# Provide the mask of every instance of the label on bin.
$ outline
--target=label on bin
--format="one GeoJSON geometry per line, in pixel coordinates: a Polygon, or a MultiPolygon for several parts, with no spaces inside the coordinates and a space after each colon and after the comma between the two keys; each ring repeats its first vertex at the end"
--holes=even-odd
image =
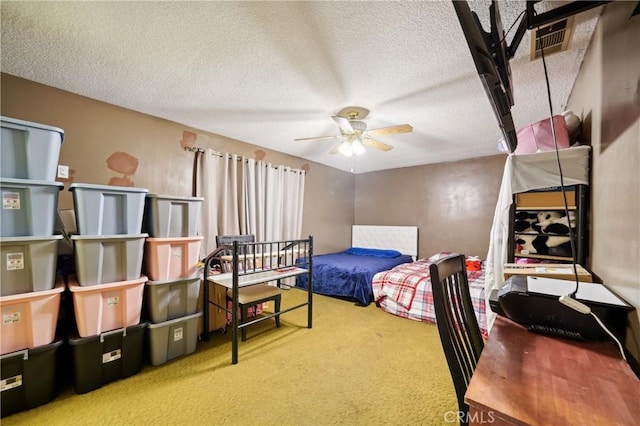
{"type": "Polygon", "coordinates": [[[112,297],[108,297],[107,300],[107,305],[109,306],[113,305],[117,305],[119,302],[119,296],[114,296],[112,297]]]}
{"type": "Polygon", "coordinates": [[[3,324],[5,325],[10,324],[19,323],[21,319],[21,313],[19,312],[15,312],[11,313],[3,314],[3,324]]]}
{"type": "Polygon", "coordinates": [[[0,383],[0,392],[3,391],[12,389],[18,387],[22,385],[22,375],[20,374],[15,376],[1,380],[0,383]]]}
{"type": "Polygon", "coordinates": [[[172,256],[175,257],[182,257],[182,247],[174,247],[176,248],[172,248],[172,256]]]}
{"type": "Polygon", "coordinates": [[[121,358],[121,351],[122,350],[118,349],[107,353],[102,354],[102,363],[104,364],[117,360],[121,358]]]}
{"type": "Polygon", "coordinates": [[[20,193],[16,192],[2,192],[2,199],[3,209],[20,209],[20,193]]]}
{"type": "Polygon", "coordinates": [[[6,264],[7,264],[6,269],[9,270],[19,270],[24,269],[24,253],[20,252],[18,253],[7,253],[6,264]]]}
{"type": "Polygon", "coordinates": [[[176,341],[182,340],[183,338],[183,327],[179,327],[174,330],[174,336],[173,340],[176,341]]]}

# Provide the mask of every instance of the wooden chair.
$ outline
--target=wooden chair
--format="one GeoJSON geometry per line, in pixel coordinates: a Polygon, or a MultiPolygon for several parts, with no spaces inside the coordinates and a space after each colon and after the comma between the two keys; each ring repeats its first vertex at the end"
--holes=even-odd
{"type": "Polygon", "coordinates": [[[474,311],[469,291],[464,255],[454,255],[438,260],[430,266],[430,272],[437,325],[441,341],[454,384],[460,412],[465,413],[460,424],[468,425],[468,406],[464,401],[464,396],[482,351],[484,344],[474,311]]]}
{"type": "MultiPolygon", "coordinates": [[[[274,301],[274,313],[280,313],[282,289],[266,284],[259,284],[238,289],[238,304],[240,308],[240,323],[243,324],[249,319],[248,312],[250,307],[253,307],[253,313],[256,315],[258,305],[270,301],[274,301]]],[[[234,241],[245,243],[250,243],[255,242],[255,235],[218,235],[216,238],[216,243],[219,249],[223,249],[223,255],[233,254],[231,248],[234,241]]],[[[242,327],[241,330],[242,341],[246,341],[246,333],[247,327],[242,327]]],[[[252,249],[247,250],[239,250],[242,255],[252,254],[252,249]]],[[[280,315],[275,316],[276,327],[280,328],[280,315]]],[[[232,300],[232,289],[227,289],[227,296],[228,300],[232,300]]]]}

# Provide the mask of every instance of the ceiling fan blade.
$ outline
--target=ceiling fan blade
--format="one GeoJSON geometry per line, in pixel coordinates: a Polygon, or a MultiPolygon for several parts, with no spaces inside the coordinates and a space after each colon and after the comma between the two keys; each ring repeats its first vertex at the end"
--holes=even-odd
{"type": "Polygon", "coordinates": [[[413,127],[408,124],[399,125],[382,128],[369,130],[366,133],[373,136],[390,134],[407,133],[412,131],[413,127]]]}
{"type": "Polygon", "coordinates": [[[316,140],[321,139],[334,139],[342,137],[338,135],[339,136],[324,136],[305,138],[299,138],[293,140],[295,141],[316,140]]]}
{"type": "Polygon", "coordinates": [[[362,144],[382,151],[389,151],[394,148],[393,147],[393,146],[387,144],[370,138],[366,138],[362,140],[362,144]]]}
{"type": "Polygon", "coordinates": [[[337,116],[332,116],[332,118],[338,125],[342,131],[348,134],[348,133],[352,133],[355,131],[354,130],[349,121],[349,120],[343,117],[337,116]]]}

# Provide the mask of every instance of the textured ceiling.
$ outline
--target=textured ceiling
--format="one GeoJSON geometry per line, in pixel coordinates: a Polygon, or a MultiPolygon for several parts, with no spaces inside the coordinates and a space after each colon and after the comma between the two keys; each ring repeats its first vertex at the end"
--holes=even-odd
{"type": "MultiPolygon", "coordinates": [[[[386,2],[1,2],[2,49],[2,72],[260,146],[357,173],[492,155],[496,154],[500,131],[475,69],[452,5],[450,1],[386,2]],[[385,153],[370,149],[354,159],[328,153],[337,142],[330,140],[294,142],[295,138],[340,134],[331,116],[348,104],[369,108],[368,129],[407,123],[413,126],[413,133],[377,137],[396,148],[385,153]]],[[[511,63],[515,94],[514,121],[517,128],[549,116],[542,61],[529,62],[529,35],[528,31],[511,63]]],[[[554,113],[563,111],[594,28],[600,7],[577,15],[569,51],[547,57],[554,113]]],[[[525,8],[524,0],[499,2],[505,31],[525,8]]],[[[489,1],[469,2],[486,26],[489,1]]]]}

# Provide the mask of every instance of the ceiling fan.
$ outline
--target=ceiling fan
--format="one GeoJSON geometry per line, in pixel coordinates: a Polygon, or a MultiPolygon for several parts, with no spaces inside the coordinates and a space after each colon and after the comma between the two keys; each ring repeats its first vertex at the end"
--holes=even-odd
{"type": "Polygon", "coordinates": [[[359,155],[365,152],[365,145],[385,152],[394,148],[392,146],[372,138],[372,136],[377,136],[391,134],[407,133],[412,131],[412,126],[408,124],[404,124],[369,130],[367,130],[367,125],[363,120],[369,114],[369,110],[365,108],[354,106],[350,106],[342,109],[332,118],[339,127],[341,135],[331,136],[324,136],[294,139],[296,141],[326,139],[341,139],[341,142],[330,151],[331,154],[341,153],[347,156],[359,155]]]}

